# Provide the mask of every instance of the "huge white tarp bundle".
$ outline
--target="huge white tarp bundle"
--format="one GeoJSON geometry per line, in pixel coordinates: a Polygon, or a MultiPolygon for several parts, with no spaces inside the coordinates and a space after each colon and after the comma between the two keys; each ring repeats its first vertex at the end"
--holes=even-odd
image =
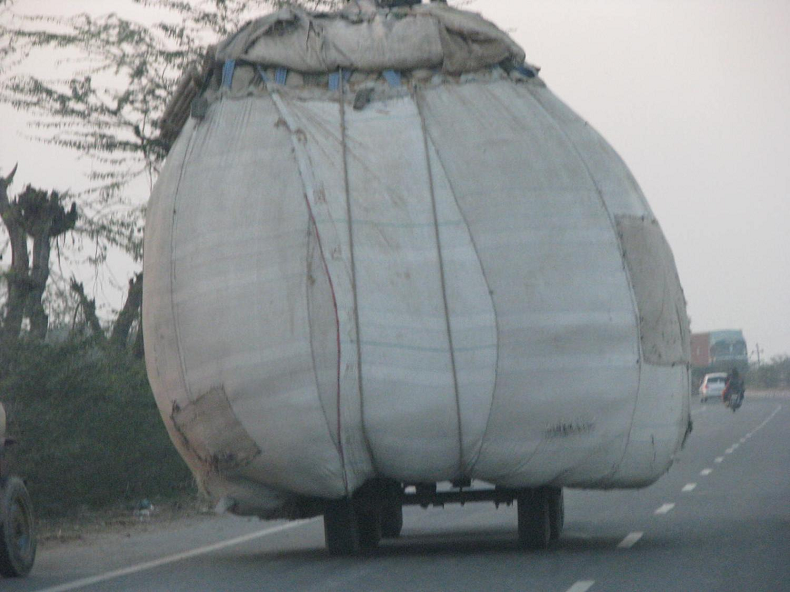
{"type": "Polygon", "coordinates": [[[280,516],[302,498],[346,496],[375,475],[415,483],[469,477],[504,486],[628,487],[646,485],[668,470],[688,425],[688,322],[671,252],[635,180],[609,145],[546,88],[508,37],[478,16],[434,4],[390,11],[359,2],[334,15],[312,15],[290,7],[252,23],[216,48],[215,74],[200,98],[208,106],[188,121],[172,149],[149,204],[145,249],[144,331],[149,378],[174,441],[205,489],[240,513],[280,516]]]}

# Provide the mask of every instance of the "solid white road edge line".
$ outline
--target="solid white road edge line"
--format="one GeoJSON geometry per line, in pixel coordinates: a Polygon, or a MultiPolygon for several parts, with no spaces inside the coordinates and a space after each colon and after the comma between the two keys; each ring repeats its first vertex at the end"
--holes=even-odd
{"type": "Polygon", "coordinates": [[[591,588],[596,581],[590,580],[580,581],[577,582],[566,591],[568,592],[585,592],[591,588]]]}
{"type": "Polygon", "coordinates": [[[313,517],[312,519],[295,521],[260,531],[255,532],[210,545],[124,568],[51,587],[37,590],[36,592],[64,592],[144,571],[209,553],[234,546],[286,530],[298,527],[318,519],[313,517]]]}
{"type": "Polygon", "coordinates": [[[632,532],[625,537],[616,547],[625,549],[630,548],[643,536],[644,532],[632,532]]]}
{"type": "Polygon", "coordinates": [[[656,510],[655,510],[654,514],[657,515],[667,514],[670,511],[675,507],[675,503],[668,503],[664,504],[656,510]]]}
{"type": "Polygon", "coordinates": [[[700,473],[701,476],[706,476],[712,473],[713,471],[713,469],[709,468],[704,468],[700,473]]]}
{"type": "Polygon", "coordinates": [[[684,492],[688,492],[693,491],[696,487],[697,483],[688,483],[683,487],[681,491],[684,492]]]}

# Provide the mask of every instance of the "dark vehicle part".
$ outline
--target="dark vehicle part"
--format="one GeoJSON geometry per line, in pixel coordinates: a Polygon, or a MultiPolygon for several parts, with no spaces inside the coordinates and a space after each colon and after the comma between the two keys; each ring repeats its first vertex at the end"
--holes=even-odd
{"type": "Polygon", "coordinates": [[[520,492],[517,499],[518,532],[519,542],[526,548],[532,550],[539,550],[547,548],[551,540],[551,523],[548,491],[542,487],[538,489],[527,489],[520,492]]]}
{"type": "Polygon", "coordinates": [[[37,544],[35,532],[35,526],[30,497],[22,480],[16,477],[10,477],[0,481],[0,575],[7,577],[24,577],[31,571],[35,559],[37,544]]]}
{"type": "Polygon", "coordinates": [[[5,411],[0,403],[0,575],[7,577],[23,577],[29,573],[34,563],[37,545],[34,519],[30,497],[24,483],[20,478],[9,475],[5,460],[5,450],[16,442],[12,439],[5,437],[6,420],[5,411]]]}
{"type": "Polygon", "coordinates": [[[381,533],[383,538],[396,538],[400,536],[403,525],[403,508],[401,504],[395,505],[387,505],[382,509],[381,518],[381,533]]]}
{"type": "Polygon", "coordinates": [[[735,413],[741,406],[743,401],[744,394],[735,392],[728,395],[726,402],[727,406],[735,413]]]}
{"type": "Polygon", "coordinates": [[[555,541],[559,539],[564,526],[564,496],[562,488],[548,488],[549,517],[550,523],[550,540],[555,541]]]}
{"type": "Polygon", "coordinates": [[[382,538],[398,538],[403,526],[403,505],[417,505],[425,508],[454,503],[493,502],[496,506],[517,504],[519,542],[527,549],[536,550],[544,549],[560,538],[564,524],[564,497],[562,487],[545,487],[522,489],[513,489],[494,487],[482,487],[470,488],[472,484],[466,481],[453,482],[451,488],[439,490],[436,483],[400,484],[390,479],[374,479],[367,483],[351,497],[327,502],[323,510],[326,545],[331,555],[355,555],[374,550],[382,538]]]}

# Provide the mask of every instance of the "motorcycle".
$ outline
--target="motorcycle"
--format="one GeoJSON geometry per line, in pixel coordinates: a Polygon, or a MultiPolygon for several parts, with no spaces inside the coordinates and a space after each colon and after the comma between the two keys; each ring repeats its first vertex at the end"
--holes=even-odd
{"type": "Polygon", "coordinates": [[[725,406],[729,407],[734,413],[741,407],[743,400],[744,396],[744,392],[738,392],[730,393],[728,388],[725,388],[722,394],[724,401],[725,406]]]}

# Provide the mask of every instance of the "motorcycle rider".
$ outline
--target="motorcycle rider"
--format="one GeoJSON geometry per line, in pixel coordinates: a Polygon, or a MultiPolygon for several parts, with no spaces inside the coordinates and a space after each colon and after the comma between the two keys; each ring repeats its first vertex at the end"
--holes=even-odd
{"type": "Polygon", "coordinates": [[[732,397],[734,395],[740,398],[744,396],[745,389],[743,380],[738,371],[734,366],[727,375],[725,387],[722,393],[723,400],[725,405],[729,405],[732,397]]]}

